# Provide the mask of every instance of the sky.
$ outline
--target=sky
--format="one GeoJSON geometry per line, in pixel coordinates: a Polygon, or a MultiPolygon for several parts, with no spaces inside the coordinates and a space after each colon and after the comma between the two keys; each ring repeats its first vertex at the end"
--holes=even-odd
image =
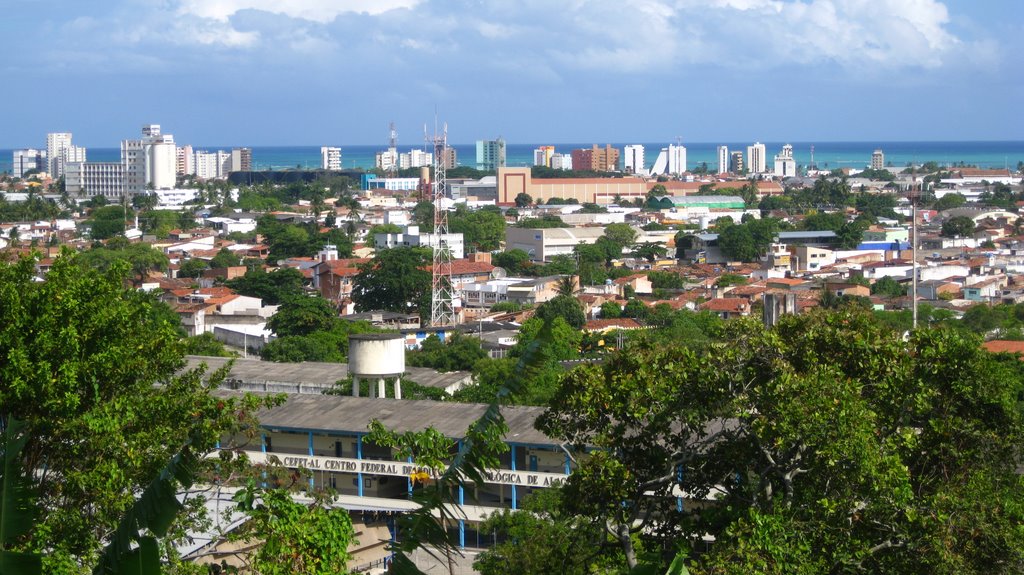
{"type": "Polygon", "coordinates": [[[447,123],[449,140],[457,144],[501,137],[511,143],[626,142],[839,141],[1024,140],[1024,60],[1024,0],[101,0],[2,0],[0,34],[6,47],[0,65],[0,148],[42,146],[47,132],[72,131],[76,145],[116,148],[120,140],[138,136],[142,124],[158,123],[180,143],[241,146],[386,144],[389,122],[395,122],[400,148],[422,145],[424,129],[447,123]]]}

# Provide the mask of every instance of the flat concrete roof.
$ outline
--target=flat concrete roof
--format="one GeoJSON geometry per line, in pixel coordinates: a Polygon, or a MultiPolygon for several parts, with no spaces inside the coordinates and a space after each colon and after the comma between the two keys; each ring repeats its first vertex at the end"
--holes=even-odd
{"type": "MultiPolygon", "coordinates": [[[[482,404],[453,403],[425,400],[405,400],[307,394],[287,394],[286,403],[260,412],[258,416],[262,426],[271,430],[286,430],[327,434],[344,434],[367,433],[372,420],[377,419],[387,428],[397,432],[420,431],[431,426],[448,438],[459,439],[465,436],[468,425],[480,417],[489,406],[482,404]]],[[[510,430],[505,436],[505,442],[541,445],[555,445],[559,444],[534,428],[534,421],[546,408],[530,406],[506,406],[501,409],[510,430]]],[[[221,391],[217,394],[235,395],[240,392],[221,391]]]]}
{"type": "MultiPolygon", "coordinates": [[[[332,386],[338,381],[349,377],[348,364],[323,362],[278,363],[254,359],[234,358],[234,364],[225,379],[258,386],[269,384],[283,384],[287,386],[307,386],[315,388],[332,386]]],[[[443,373],[427,368],[406,366],[407,378],[422,386],[443,389],[472,377],[470,373],[461,371],[443,373]]],[[[197,356],[186,356],[186,369],[194,369],[204,362],[212,372],[223,367],[233,358],[197,356]]],[[[387,334],[395,337],[399,334],[387,334]]],[[[316,393],[315,389],[310,392],[316,393]]]]}

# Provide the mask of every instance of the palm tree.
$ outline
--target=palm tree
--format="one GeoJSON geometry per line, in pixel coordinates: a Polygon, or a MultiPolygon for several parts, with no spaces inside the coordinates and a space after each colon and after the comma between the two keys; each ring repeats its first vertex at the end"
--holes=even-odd
{"type": "Polygon", "coordinates": [[[577,290],[577,276],[573,275],[562,275],[559,279],[556,285],[556,290],[559,296],[573,296],[577,290]]]}

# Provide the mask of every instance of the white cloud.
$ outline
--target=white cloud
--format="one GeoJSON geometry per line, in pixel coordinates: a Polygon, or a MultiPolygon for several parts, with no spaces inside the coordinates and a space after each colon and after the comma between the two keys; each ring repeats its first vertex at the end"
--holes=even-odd
{"type": "Polygon", "coordinates": [[[183,0],[179,8],[179,14],[190,15],[222,21],[226,21],[233,15],[242,10],[253,9],[323,23],[331,22],[340,15],[348,13],[362,13],[375,15],[401,8],[414,8],[421,0],[183,0]]]}

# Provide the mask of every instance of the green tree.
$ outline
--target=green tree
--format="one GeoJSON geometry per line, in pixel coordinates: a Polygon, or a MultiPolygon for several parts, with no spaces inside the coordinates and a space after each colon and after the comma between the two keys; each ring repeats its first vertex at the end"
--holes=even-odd
{"type": "Polygon", "coordinates": [[[535,317],[545,321],[550,321],[557,317],[564,319],[567,323],[575,329],[581,329],[586,322],[586,316],[581,304],[576,298],[570,295],[559,295],[540,305],[535,312],[535,317]]]}
{"type": "Polygon", "coordinates": [[[239,255],[226,248],[221,248],[215,256],[210,260],[210,267],[215,269],[231,267],[240,265],[241,259],[239,255]]]}
{"type": "Polygon", "coordinates": [[[263,541],[248,558],[248,569],[256,575],[347,574],[348,550],[349,544],[357,539],[349,514],[343,508],[330,506],[331,500],[318,497],[310,506],[296,502],[286,489],[257,489],[254,482],[234,496],[240,510],[250,519],[230,535],[230,540],[238,542],[263,541]]]}
{"type": "Polygon", "coordinates": [[[267,272],[260,269],[250,269],[243,277],[237,277],[227,281],[226,285],[240,295],[261,298],[265,305],[278,305],[288,299],[301,296],[303,292],[303,276],[299,271],[293,268],[280,268],[271,272],[267,272]]]}
{"type": "Polygon", "coordinates": [[[632,245],[635,241],[638,235],[636,230],[628,224],[622,223],[614,223],[606,226],[603,236],[615,244],[619,246],[620,251],[628,246],[632,245]]]}
{"type": "Polygon", "coordinates": [[[724,254],[732,260],[742,261],[746,262],[753,261],[759,258],[761,254],[756,244],[750,228],[745,225],[733,225],[728,227],[719,235],[718,242],[724,254]]]}
{"type": "Polygon", "coordinates": [[[993,356],[980,348],[978,340],[951,330],[919,330],[907,341],[863,312],[817,313],[786,317],[770,332],[753,321],[729,321],[721,340],[705,352],[684,346],[636,345],[599,366],[580,366],[566,377],[538,425],[544,432],[590,454],[564,485],[563,512],[599,520],[616,536],[629,567],[637,563],[636,542],[659,549],[698,545],[709,535],[715,538],[709,552],[692,558],[690,568],[693,573],[947,572],[1016,573],[1024,566],[1024,536],[1016,527],[1024,518],[1024,485],[1016,471],[1016,454],[1024,431],[1024,416],[1017,403],[1024,381],[1020,363],[993,356]],[[673,493],[685,492],[700,504],[679,509],[673,493]]]}
{"type": "Polygon", "coordinates": [[[205,260],[198,258],[191,258],[180,264],[178,272],[178,277],[183,278],[197,278],[202,275],[205,270],[210,269],[210,264],[205,260]]]}
{"type": "Polygon", "coordinates": [[[403,313],[420,313],[421,317],[430,317],[431,278],[430,267],[432,260],[430,249],[423,248],[392,248],[378,251],[372,261],[360,266],[360,272],[354,279],[352,298],[358,310],[363,311],[376,310],[393,311],[403,313]]]}
{"type": "Polygon", "coordinates": [[[529,254],[523,250],[516,248],[502,252],[499,252],[492,255],[492,264],[506,270],[509,275],[519,275],[527,272],[531,266],[529,254]]]}
{"type": "Polygon", "coordinates": [[[639,244],[635,244],[632,249],[631,254],[634,258],[644,259],[652,263],[660,257],[664,257],[667,253],[667,248],[662,244],[654,242],[644,242],[639,244]]]}
{"type": "MultiPolygon", "coordinates": [[[[253,424],[251,410],[270,403],[255,400],[213,397],[221,377],[204,378],[196,371],[176,375],[184,363],[176,324],[154,310],[154,300],[145,293],[124,288],[128,264],[117,262],[104,272],[83,267],[69,251],[56,258],[45,282],[35,283],[33,261],[26,259],[0,265],[0,357],[0,421],[22,420],[29,438],[20,458],[23,469],[44,470],[31,476],[41,515],[21,541],[22,549],[44,551],[45,572],[80,572],[89,569],[129,507],[187,441],[198,457],[197,473],[208,474],[214,463],[204,458],[222,438],[240,433],[253,424]]],[[[201,519],[199,510],[191,506],[173,523],[171,537],[180,537],[183,529],[201,519]]],[[[231,475],[234,466],[222,461],[222,471],[231,475]]]]}
{"type": "Polygon", "coordinates": [[[514,199],[516,207],[520,208],[524,208],[530,206],[533,202],[533,198],[528,194],[521,192],[514,199]]]}
{"type": "Polygon", "coordinates": [[[635,298],[628,300],[622,311],[622,317],[632,318],[642,320],[646,319],[650,310],[646,304],[635,298]]]}
{"type": "Polygon", "coordinates": [[[877,295],[884,297],[901,297],[907,294],[906,288],[890,276],[886,276],[875,281],[870,287],[871,293],[877,295]]]}
{"type": "Polygon", "coordinates": [[[125,211],[123,207],[119,205],[111,205],[98,208],[93,210],[91,217],[88,223],[90,231],[90,237],[95,240],[103,240],[124,232],[126,228],[125,219],[125,211]]]}
{"type": "Polygon", "coordinates": [[[967,216],[957,216],[948,219],[943,222],[940,233],[941,236],[951,238],[968,237],[972,235],[975,228],[975,224],[973,219],[967,216]]]}
{"type": "Polygon", "coordinates": [[[443,342],[435,335],[431,335],[422,341],[419,350],[406,353],[406,363],[411,366],[432,368],[442,372],[459,371],[471,371],[479,360],[486,358],[488,354],[481,346],[481,341],[477,338],[456,332],[443,342]]]}
{"type": "Polygon", "coordinates": [[[334,324],[338,314],[328,301],[320,297],[297,296],[284,300],[276,312],[267,322],[267,327],[279,337],[292,336],[304,336],[316,331],[322,331],[330,329],[334,324]]]}
{"type": "Polygon", "coordinates": [[[586,518],[567,514],[562,511],[561,489],[554,488],[537,490],[523,500],[521,509],[517,513],[506,510],[491,515],[480,527],[481,533],[500,535],[502,542],[480,554],[474,562],[474,568],[482,575],[503,575],[509,573],[528,575],[547,575],[553,573],[562,573],[568,575],[590,575],[604,562],[601,555],[608,541],[604,526],[586,518]]]}
{"type": "Polygon", "coordinates": [[[492,251],[498,249],[505,236],[505,221],[503,216],[498,212],[483,209],[471,211],[460,205],[455,212],[449,215],[449,229],[451,233],[463,233],[465,245],[474,247],[478,251],[492,251]]]}
{"type": "Polygon", "coordinates": [[[601,318],[609,319],[613,319],[621,317],[623,309],[616,301],[606,301],[600,307],[600,314],[601,318]]]}
{"type": "Polygon", "coordinates": [[[85,266],[101,270],[108,270],[120,263],[127,264],[136,279],[143,280],[152,271],[161,271],[166,270],[169,264],[169,260],[163,252],[144,243],[129,243],[124,237],[116,237],[110,239],[105,246],[98,246],[83,252],[78,261],[85,266]]]}
{"type": "Polygon", "coordinates": [[[933,205],[933,209],[941,211],[961,207],[966,203],[966,197],[958,193],[948,193],[939,198],[933,205]]]}

